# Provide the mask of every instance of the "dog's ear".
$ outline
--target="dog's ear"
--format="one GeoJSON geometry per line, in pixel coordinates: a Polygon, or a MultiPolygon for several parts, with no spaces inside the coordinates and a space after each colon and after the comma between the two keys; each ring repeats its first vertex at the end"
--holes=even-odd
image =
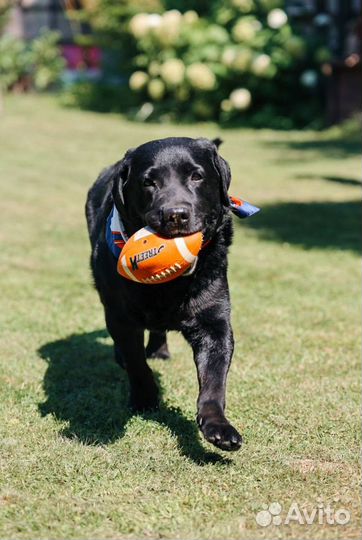
{"type": "Polygon", "coordinates": [[[128,180],[130,167],[131,157],[133,149],[129,149],[126,153],[123,159],[115,163],[112,167],[112,179],[113,183],[112,192],[113,201],[118,209],[125,205],[124,192],[124,188],[128,180]]]}
{"type": "Polygon", "coordinates": [[[228,191],[231,181],[231,173],[229,165],[226,160],[219,155],[217,148],[214,148],[213,158],[214,166],[218,173],[220,178],[221,190],[221,201],[225,207],[230,207],[230,201],[228,191]]]}
{"type": "Polygon", "coordinates": [[[221,138],[217,137],[211,140],[211,141],[218,149],[219,147],[223,142],[223,140],[221,138]]]}
{"type": "Polygon", "coordinates": [[[230,202],[228,194],[228,189],[230,185],[231,181],[231,173],[230,168],[226,160],[223,159],[218,152],[218,147],[223,141],[219,138],[211,140],[204,138],[200,138],[196,141],[210,152],[212,157],[212,163],[218,174],[220,179],[220,190],[221,200],[222,204],[226,207],[230,207],[230,202]]]}

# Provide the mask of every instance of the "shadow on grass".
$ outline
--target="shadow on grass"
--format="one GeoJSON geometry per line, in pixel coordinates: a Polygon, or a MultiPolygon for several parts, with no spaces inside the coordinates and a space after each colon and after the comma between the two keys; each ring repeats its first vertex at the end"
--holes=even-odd
{"type": "Polygon", "coordinates": [[[351,178],[348,178],[336,176],[322,176],[314,174],[298,174],[294,177],[298,179],[324,180],[343,185],[353,186],[360,187],[362,186],[362,181],[351,178]]]}
{"type": "MultiPolygon", "coordinates": [[[[38,351],[41,357],[49,363],[44,378],[43,385],[47,398],[45,402],[39,405],[41,416],[52,414],[56,419],[68,422],[69,426],[62,431],[62,435],[73,439],[76,438],[86,444],[108,444],[124,436],[127,423],[133,415],[127,406],[128,394],[127,374],[113,361],[113,347],[103,342],[108,336],[107,332],[100,330],[71,336],[67,338],[45,344],[38,351]]],[[[186,418],[178,407],[165,407],[161,396],[161,405],[159,411],[142,415],[146,419],[152,419],[169,428],[178,441],[181,453],[199,465],[214,463],[229,464],[231,460],[216,453],[205,451],[200,442],[196,423],[186,418]]],[[[155,374],[162,397],[162,387],[159,376],[155,374]]]]}
{"type": "MultiPolygon", "coordinates": [[[[360,155],[361,149],[360,135],[359,128],[350,133],[342,133],[339,137],[328,136],[326,133],[324,138],[316,137],[312,137],[308,140],[291,140],[269,141],[266,144],[290,150],[303,151],[305,160],[307,155],[305,152],[314,153],[318,153],[325,158],[341,159],[353,155],[360,155]]],[[[284,158],[288,161],[300,160],[300,157],[291,157],[287,154],[284,158]]]]}
{"type": "Polygon", "coordinates": [[[309,141],[292,141],[287,144],[292,149],[306,151],[320,152],[325,156],[329,156],[335,158],[343,158],[349,155],[358,154],[359,156],[361,149],[361,145],[359,141],[350,139],[342,140],[338,139],[334,140],[333,139],[317,140],[313,139],[309,141]]]}
{"type": "Polygon", "coordinates": [[[243,222],[242,226],[248,226],[257,231],[262,239],[299,245],[307,249],[318,248],[348,250],[360,252],[360,243],[361,207],[360,202],[355,200],[343,202],[284,202],[263,207],[262,212],[253,219],[243,222]]]}

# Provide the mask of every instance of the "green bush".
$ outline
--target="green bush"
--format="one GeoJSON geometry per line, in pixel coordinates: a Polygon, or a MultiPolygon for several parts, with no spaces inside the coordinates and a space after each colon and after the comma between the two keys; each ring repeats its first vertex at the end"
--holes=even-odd
{"type": "Polygon", "coordinates": [[[24,41],[9,35],[3,35],[0,39],[0,87],[4,90],[9,90],[17,83],[27,82],[25,86],[31,85],[37,90],[45,90],[58,82],[65,65],[64,59],[62,58],[57,44],[59,37],[56,32],[46,32],[28,44],[24,41]]]}
{"type": "Polygon", "coordinates": [[[17,82],[27,75],[29,67],[29,54],[23,41],[9,35],[5,35],[0,38],[0,88],[4,90],[8,90],[17,82]]]}
{"type": "Polygon", "coordinates": [[[167,0],[162,3],[158,0],[144,0],[142,9],[139,2],[99,0],[90,18],[104,45],[119,51],[117,72],[128,77],[129,89],[137,105],[130,112],[139,116],[146,104],[147,117],[152,119],[183,120],[200,119],[231,123],[247,122],[253,125],[285,128],[307,125],[317,127],[321,119],[320,88],[321,81],[320,65],[328,60],[329,54],[317,33],[306,40],[291,24],[279,0],[215,0],[210,2],[167,0]]]}
{"type": "Polygon", "coordinates": [[[58,46],[59,34],[56,32],[45,32],[39,37],[32,41],[30,51],[30,59],[32,78],[34,85],[37,90],[45,90],[58,82],[61,74],[65,66],[65,61],[61,55],[58,46]]]}

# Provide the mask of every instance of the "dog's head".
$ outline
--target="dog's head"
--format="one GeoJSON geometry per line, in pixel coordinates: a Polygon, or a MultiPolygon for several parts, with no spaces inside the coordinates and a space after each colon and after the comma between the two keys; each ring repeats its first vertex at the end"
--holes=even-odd
{"type": "Polygon", "coordinates": [[[190,234],[202,230],[205,240],[211,237],[223,212],[229,205],[228,190],[231,178],[230,169],[227,163],[218,153],[219,138],[213,141],[202,138],[198,139],[184,138],[169,138],[149,142],[127,152],[123,160],[117,163],[114,169],[113,200],[124,221],[130,234],[147,225],[160,234],[170,237],[190,234]]]}

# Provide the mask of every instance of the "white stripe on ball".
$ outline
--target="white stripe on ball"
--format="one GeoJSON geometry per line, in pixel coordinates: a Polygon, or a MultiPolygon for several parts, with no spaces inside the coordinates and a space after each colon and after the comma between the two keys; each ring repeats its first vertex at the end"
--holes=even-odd
{"type": "Polygon", "coordinates": [[[175,238],[175,243],[177,248],[179,252],[185,260],[191,264],[195,259],[195,255],[192,254],[188,248],[184,239],[184,238],[180,237],[179,238],[175,238]]]}

